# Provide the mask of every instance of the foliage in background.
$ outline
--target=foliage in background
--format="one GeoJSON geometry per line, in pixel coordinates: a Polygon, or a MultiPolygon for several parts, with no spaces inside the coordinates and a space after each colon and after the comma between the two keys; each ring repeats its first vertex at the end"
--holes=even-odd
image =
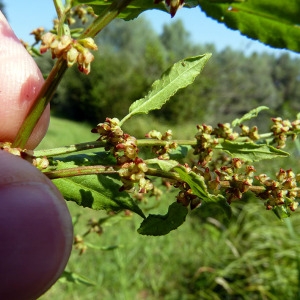
{"type": "MultiPolygon", "coordinates": [[[[213,57],[206,66],[201,77],[197,78],[193,85],[179,92],[160,110],[152,114],[158,120],[172,124],[176,123],[227,122],[242,115],[254,107],[261,105],[267,105],[271,110],[264,114],[266,118],[276,115],[287,117],[294,117],[294,111],[299,111],[300,107],[298,99],[300,95],[300,60],[291,58],[288,54],[283,54],[277,57],[264,53],[260,54],[256,53],[247,56],[242,52],[227,48],[219,52],[211,45],[196,45],[191,42],[187,31],[180,20],[170,25],[165,25],[161,35],[156,34],[151,27],[150,22],[142,18],[128,22],[116,20],[102,32],[98,39],[100,47],[94,63],[91,74],[87,76],[78,73],[76,69],[70,69],[59,88],[53,101],[52,108],[54,114],[77,121],[86,121],[94,125],[103,120],[108,116],[122,117],[134,99],[141,98],[152,82],[171,64],[182,57],[190,56],[209,51],[213,53],[213,57]]],[[[50,65],[43,59],[37,59],[44,72],[49,72],[50,65]]],[[[262,128],[265,129],[264,124],[259,124],[262,128]]]]}

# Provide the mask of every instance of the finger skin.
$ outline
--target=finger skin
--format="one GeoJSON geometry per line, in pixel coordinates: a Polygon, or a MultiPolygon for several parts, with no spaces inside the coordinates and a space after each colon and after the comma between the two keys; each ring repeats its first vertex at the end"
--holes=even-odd
{"type": "Polygon", "coordinates": [[[72,249],[73,236],[72,221],[65,201],[59,192],[49,179],[29,163],[21,158],[0,150],[0,164],[1,168],[0,177],[0,289],[0,299],[10,299],[35,300],[51,287],[57,280],[65,268],[72,249]]]}
{"type": "MultiPolygon", "coordinates": [[[[42,74],[34,61],[19,40],[14,34],[11,29],[2,13],[0,11],[0,101],[0,142],[13,142],[20,127],[32,105],[34,100],[44,81],[42,74]]],[[[44,136],[47,130],[49,122],[50,110],[48,106],[38,123],[26,146],[27,150],[35,148],[44,136]]]]}

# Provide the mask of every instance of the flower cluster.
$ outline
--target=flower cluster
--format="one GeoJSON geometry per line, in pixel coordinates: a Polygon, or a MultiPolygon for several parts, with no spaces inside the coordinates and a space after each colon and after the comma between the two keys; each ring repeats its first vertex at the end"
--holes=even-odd
{"type": "Polygon", "coordinates": [[[92,7],[83,5],[77,5],[75,8],[71,9],[70,15],[67,20],[70,25],[75,23],[76,21],[77,20],[73,17],[77,17],[80,21],[81,19],[82,24],[85,24],[88,20],[88,16],[95,17],[96,17],[96,15],[93,10],[92,7]]]}
{"type": "Polygon", "coordinates": [[[241,131],[240,137],[249,137],[249,139],[253,141],[257,141],[260,137],[258,133],[258,129],[257,126],[252,126],[254,127],[250,128],[247,126],[242,124],[240,125],[241,131]]]}
{"type": "Polygon", "coordinates": [[[226,194],[227,201],[230,203],[235,200],[241,199],[244,193],[250,190],[259,198],[265,201],[265,205],[268,210],[284,205],[293,211],[298,207],[298,203],[297,199],[300,193],[300,189],[296,186],[300,181],[300,174],[295,175],[292,170],[285,170],[281,169],[276,175],[276,180],[272,179],[265,174],[254,176],[255,170],[254,166],[245,164],[241,159],[233,158],[230,164],[224,165],[212,171],[207,167],[203,167],[195,166],[193,169],[194,172],[201,175],[210,191],[215,194],[218,193],[222,193],[226,194]],[[254,178],[258,181],[259,185],[253,185],[254,178]]]}
{"type": "Polygon", "coordinates": [[[27,161],[39,169],[45,169],[49,166],[49,162],[47,158],[45,157],[40,157],[38,158],[34,157],[33,152],[32,150],[23,149],[19,148],[14,148],[10,142],[0,142],[0,150],[2,150],[12,154],[13,155],[18,156],[27,161]]]}
{"type": "Polygon", "coordinates": [[[153,189],[153,184],[147,179],[145,174],[148,170],[148,166],[138,155],[139,150],[137,146],[136,138],[123,132],[119,125],[119,120],[116,118],[106,118],[105,122],[98,124],[96,128],[92,129],[92,133],[99,133],[101,137],[97,140],[106,141],[106,151],[110,150],[116,159],[117,160],[117,164],[120,168],[119,172],[123,185],[120,190],[124,190],[134,192],[136,182],[138,185],[138,193],[145,193],[153,189]]]}
{"type": "Polygon", "coordinates": [[[211,161],[213,153],[213,148],[214,148],[218,145],[219,141],[218,140],[214,135],[212,126],[207,125],[203,124],[204,125],[197,125],[198,132],[195,136],[196,140],[197,140],[197,144],[194,148],[194,152],[193,153],[194,155],[198,155],[198,164],[204,166],[211,161]]]}
{"type": "Polygon", "coordinates": [[[255,177],[265,189],[264,191],[256,195],[262,199],[267,200],[265,205],[268,210],[272,209],[277,206],[285,205],[287,207],[292,211],[295,211],[298,206],[298,201],[295,200],[298,196],[299,189],[297,186],[297,182],[300,182],[300,173],[296,176],[292,170],[288,170],[280,169],[276,176],[277,180],[273,180],[266,175],[265,173],[255,177]]]}
{"type": "Polygon", "coordinates": [[[187,183],[183,182],[177,182],[177,183],[173,185],[180,190],[177,196],[176,197],[178,203],[180,203],[185,206],[190,206],[191,210],[195,209],[196,208],[200,205],[201,205],[201,200],[198,196],[194,195],[191,189],[187,183]]]}
{"type": "Polygon", "coordinates": [[[35,29],[29,34],[34,35],[35,41],[37,44],[40,40],[41,42],[42,35],[43,35],[45,31],[43,27],[40,27],[35,29]]]}
{"type": "Polygon", "coordinates": [[[153,130],[151,131],[145,135],[145,137],[153,139],[155,139],[163,141],[167,141],[167,143],[163,146],[154,146],[152,147],[152,151],[157,155],[159,159],[169,159],[169,155],[168,153],[171,149],[175,149],[177,146],[177,144],[173,141],[172,140],[172,130],[169,130],[167,131],[163,134],[155,130],[153,130]]]}
{"type": "Polygon", "coordinates": [[[233,158],[229,164],[216,169],[212,173],[207,167],[205,168],[194,167],[193,170],[202,176],[207,184],[208,188],[214,193],[220,193],[223,189],[227,195],[227,200],[230,204],[233,200],[242,198],[243,193],[247,192],[252,185],[255,170],[254,166],[250,165],[246,165],[241,159],[237,158],[233,158]]]}
{"type": "Polygon", "coordinates": [[[49,48],[52,54],[52,58],[61,58],[61,57],[67,61],[68,67],[70,67],[75,63],[77,63],[79,71],[87,75],[90,71],[90,65],[94,58],[93,54],[88,50],[98,50],[97,46],[92,38],[88,38],[77,40],[72,39],[71,36],[67,35],[59,36],[50,32],[48,32],[42,36],[42,43],[40,49],[40,53],[45,53],[49,48]]]}
{"type": "Polygon", "coordinates": [[[228,140],[232,140],[232,141],[238,138],[239,136],[239,134],[238,133],[233,131],[233,128],[232,128],[230,123],[225,123],[223,124],[219,123],[216,128],[212,131],[212,135],[213,134],[218,138],[223,138],[228,140]]]}
{"type": "Polygon", "coordinates": [[[300,127],[300,120],[298,119],[292,122],[288,120],[283,120],[282,118],[278,117],[276,118],[272,118],[273,123],[274,123],[272,127],[271,126],[271,130],[273,133],[274,137],[273,141],[277,144],[277,148],[283,148],[286,146],[286,142],[288,135],[293,139],[297,138],[297,133],[299,133],[300,127]]]}
{"type": "Polygon", "coordinates": [[[74,238],[73,244],[75,248],[75,249],[79,250],[79,254],[81,255],[85,253],[86,252],[88,248],[86,244],[85,245],[84,240],[82,236],[78,235],[77,234],[74,238]]]}
{"type": "Polygon", "coordinates": [[[171,17],[174,17],[178,9],[182,8],[184,5],[184,0],[154,0],[154,3],[157,4],[161,2],[163,2],[164,3],[166,7],[169,11],[171,15],[171,17]]]}

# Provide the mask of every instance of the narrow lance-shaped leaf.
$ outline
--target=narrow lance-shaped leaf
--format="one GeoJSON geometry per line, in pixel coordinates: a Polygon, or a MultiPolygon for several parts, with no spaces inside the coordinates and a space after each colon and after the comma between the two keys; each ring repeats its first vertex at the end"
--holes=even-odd
{"type": "Polygon", "coordinates": [[[288,157],[289,153],[266,144],[257,144],[250,142],[243,142],[225,141],[217,146],[216,149],[221,149],[232,156],[232,157],[236,157],[241,159],[245,161],[251,162],[260,161],[266,159],[272,159],[280,157],[288,157]]]}
{"type": "Polygon", "coordinates": [[[258,114],[260,112],[264,110],[268,110],[269,108],[265,106],[260,106],[254,109],[253,109],[247,113],[241,118],[238,118],[231,122],[233,127],[240,125],[244,122],[256,117],[258,114]]]}
{"type": "Polygon", "coordinates": [[[161,108],[177,91],[190,85],[201,72],[204,66],[208,60],[212,55],[209,53],[203,55],[187,58],[180,61],[176,63],[164,73],[160,79],[155,81],[152,86],[150,91],[147,96],[141,99],[136,101],[130,106],[128,115],[124,117],[120,124],[122,124],[127,120],[134,115],[139,114],[146,114],[153,110],[161,108]]]}

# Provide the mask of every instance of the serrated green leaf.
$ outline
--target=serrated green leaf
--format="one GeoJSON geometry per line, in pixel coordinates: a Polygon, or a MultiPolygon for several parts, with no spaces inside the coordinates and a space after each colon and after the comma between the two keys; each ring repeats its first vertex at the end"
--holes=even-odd
{"type": "Polygon", "coordinates": [[[59,280],[61,282],[67,282],[75,284],[81,284],[89,286],[93,286],[97,284],[95,283],[89,279],[81,275],[74,273],[75,272],[64,271],[59,280]]]}
{"type": "Polygon", "coordinates": [[[253,162],[262,160],[267,159],[272,159],[276,157],[288,157],[289,153],[266,144],[257,144],[250,142],[243,142],[227,141],[227,140],[222,143],[215,148],[221,149],[233,157],[239,158],[245,161],[249,162],[253,162]]]}
{"type": "Polygon", "coordinates": [[[244,122],[251,119],[256,117],[258,114],[260,112],[264,110],[268,110],[269,108],[265,106],[260,106],[252,110],[245,114],[242,118],[238,118],[233,121],[232,123],[232,127],[235,127],[242,124],[244,122]]]}
{"type": "Polygon", "coordinates": [[[196,195],[202,200],[207,201],[211,201],[214,200],[209,197],[212,196],[208,193],[206,185],[202,177],[192,171],[188,172],[187,171],[184,167],[180,166],[179,166],[174,168],[174,169],[179,175],[181,179],[189,185],[195,195],[196,195]]]}
{"type": "Polygon", "coordinates": [[[136,213],[142,217],[145,218],[144,214],[132,198],[125,192],[119,192],[121,185],[110,178],[109,178],[100,174],[96,175],[90,175],[61,178],[52,180],[67,201],[71,201],[75,202],[80,206],[87,207],[96,210],[120,211],[118,210],[128,209],[136,213]]]}
{"type": "MultiPolygon", "coordinates": [[[[300,2],[297,0],[284,1],[280,0],[275,0],[271,1],[267,0],[257,0],[245,1],[238,3],[234,2],[226,3],[219,3],[220,1],[198,0],[201,10],[205,12],[210,17],[224,24],[231,29],[238,30],[243,34],[250,38],[258,40],[266,44],[276,48],[284,48],[299,52],[300,50],[300,39],[299,20],[300,2]]],[[[224,2],[229,2],[229,1],[221,1],[224,2]]]]}
{"type": "Polygon", "coordinates": [[[138,229],[138,233],[145,235],[159,236],[168,234],[171,231],[176,229],[184,223],[188,211],[187,207],[186,207],[179,203],[175,202],[169,206],[168,211],[166,215],[155,215],[151,214],[145,219],[143,221],[138,229]]]}
{"type": "MultiPolygon", "coordinates": [[[[117,179],[99,174],[92,174],[94,175],[89,175],[69,177],[54,179],[52,181],[60,191],[66,200],[75,202],[80,206],[87,207],[96,210],[120,211],[118,210],[128,209],[145,218],[144,214],[128,193],[119,191],[121,184],[117,179]]],[[[71,155],[65,157],[55,158],[52,159],[49,169],[56,171],[83,166],[89,166],[100,165],[105,166],[115,164],[115,158],[107,152],[99,152],[97,153],[90,153],[71,155]]]]}
{"type": "Polygon", "coordinates": [[[176,63],[163,74],[160,79],[155,81],[152,86],[150,92],[143,98],[134,102],[129,109],[129,114],[119,123],[122,124],[127,120],[134,115],[139,114],[146,114],[153,110],[159,109],[179,90],[191,84],[195,79],[201,72],[204,66],[208,60],[212,55],[208,53],[203,55],[187,58],[180,61],[176,63]]]}
{"type": "Polygon", "coordinates": [[[211,217],[215,218],[220,221],[224,222],[228,222],[231,217],[232,213],[230,205],[227,202],[225,197],[221,194],[217,195],[213,195],[208,192],[206,185],[202,177],[192,171],[188,172],[184,167],[180,166],[173,168],[179,175],[181,179],[189,185],[195,195],[196,195],[202,200],[201,205],[197,208],[195,213],[200,215],[200,217],[211,217]]]}

